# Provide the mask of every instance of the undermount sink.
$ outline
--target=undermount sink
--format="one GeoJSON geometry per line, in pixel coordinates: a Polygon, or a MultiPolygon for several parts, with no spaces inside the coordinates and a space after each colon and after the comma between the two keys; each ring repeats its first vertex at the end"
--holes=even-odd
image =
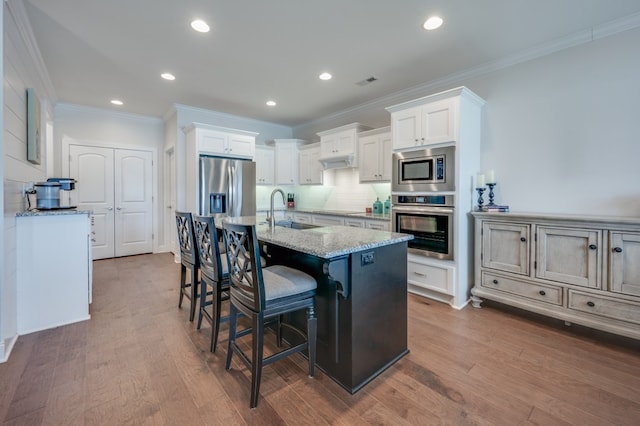
{"type": "Polygon", "coordinates": [[[291,221],[289,220],[279,220],[281,221],[276,221],[275,225],[277,226],[290,228],[293,229],[297,229],[301,230],[308,229],[317,228],[320,226],[307,223],[291,221]]]}

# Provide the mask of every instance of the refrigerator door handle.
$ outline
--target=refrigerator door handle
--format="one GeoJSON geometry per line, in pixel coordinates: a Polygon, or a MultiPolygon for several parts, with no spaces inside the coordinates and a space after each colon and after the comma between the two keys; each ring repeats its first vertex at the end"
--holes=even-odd
{"type": "Polygon", "coordinates": [[[227,170],[228,174],[228,178],[229,186],[227,190],[229,195],[228,196],[228,216],[235,217],[234,200],[235,196],[234,192],[235,184],[235,172],[234,167],[230,165],[227,170]]]}

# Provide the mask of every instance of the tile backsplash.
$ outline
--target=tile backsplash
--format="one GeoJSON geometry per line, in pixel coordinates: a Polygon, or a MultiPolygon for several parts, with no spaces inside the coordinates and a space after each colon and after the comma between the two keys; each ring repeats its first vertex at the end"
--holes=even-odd
{"type": "MultiPolygon", "coordinates": [[[[277,186],[287,193],[295,193],[296,208],[353,211],[365,211],[365,207],[371,207],[377,196],[383,202],[390,194],[390,183],[359,183],[358,169],[337,169],[324,171],[324,185],[298,185],[294,186],[288,185],[277,186]]],[[[256,193],[256,205],[258,210],[268,210],[270,203],[270,195],[275,186],[257,186],[256,193]]],[[[280,209],[286,207],[278,194],[275,199],[275,207],[280,209]]]]}

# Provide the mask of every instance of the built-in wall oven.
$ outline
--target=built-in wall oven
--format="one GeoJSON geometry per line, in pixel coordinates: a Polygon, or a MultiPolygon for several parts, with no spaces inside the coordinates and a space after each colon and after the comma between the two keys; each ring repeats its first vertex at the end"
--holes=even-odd
{"type": "Polygon", "coordinates": [[[393,195],[392,224],[394,231],[413,235],[415,239],[408,241],[408,251],[415,254],[447,260],[454,260],[453,242],[454,230],[453,222],[454,218],[454,195],[419,195],[409,194],[399,195],[393,195]]]}

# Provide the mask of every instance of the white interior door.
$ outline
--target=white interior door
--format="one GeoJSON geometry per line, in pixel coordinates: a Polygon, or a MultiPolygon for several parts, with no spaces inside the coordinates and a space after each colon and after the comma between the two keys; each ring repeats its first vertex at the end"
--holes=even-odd
{"type": "Polygon", "coordinates": [[[100,259],[114,257],[115,250],[114,215],[114,193],[113,189],[114,173],[114,149],[74,145],[70,145],[69,150],[70,155],[69,162],[69,176],[77,180],[76,190],[78,199],[78,209],[92,211],[91,220],[91,230],[92,252],[93,259],[100,259]]]}
{"type": "Polygon", "coordinates": [[[114,195],[115,201],[115,257],[144,253],[151,253],[153,248],[152,205],[152,153],[148,151],[139,151],[115,149],[115,169],[114,195]]]}
{"type": "Polygon", "coordinates": [[[77,180],[78,209],[92,210],[92,251],[93,259],[99,259],[153,252],[152,155],[151,151],[143,151],[75,145],[70,145],[69,175],[77,180]]]}

